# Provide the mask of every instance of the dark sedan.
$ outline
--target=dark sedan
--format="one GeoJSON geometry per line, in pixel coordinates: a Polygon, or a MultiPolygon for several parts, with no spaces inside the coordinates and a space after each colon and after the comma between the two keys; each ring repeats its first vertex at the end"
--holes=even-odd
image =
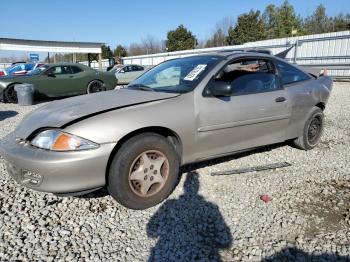
{"type": "Polygon", "coordinates": [[[17,95],[14,89],[15,84],[24,83],[34,84],[36,96],[53,97],[62,97],[92,93],[113,89],[117,85],[117,81],[113,73],[107,72],[101,72],[84,65],[76,63],[62,63],[60,64],[51,64],[40,67],[25,76],[18,76],[2,77],[0,80],[0,98],[6,102],[13,103],[17,103],[17,95]]]}

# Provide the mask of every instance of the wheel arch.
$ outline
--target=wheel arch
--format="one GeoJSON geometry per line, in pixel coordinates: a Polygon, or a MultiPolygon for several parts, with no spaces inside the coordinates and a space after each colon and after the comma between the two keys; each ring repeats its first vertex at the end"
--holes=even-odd
{"type": "Polygon", "coordinates": [[[87,84],[87,88],[88,87],[90,83],[94,81],[98,81],[104,84],[105,83],[102,79],[98,78],[94,78],[96,79],[89,80],[87,84]]]}
{"type": "Polygon", "coordinates": [[[4,89],[4,90],[10,87],[11,86],[13,86],[17,84],[22,84],[22,82],[11,82],[7,83],[4,89]]]}
{"type": "Polygon", "coordinates": [[[325,103],[321,102],[320,102],[315,105],[315,106],[319,108],[323,111],[324,111],[326,106],[325,107],[325,103]]]}
{"type": "Polygon", "coordinates": [[[154,133],[162,136],[168,139],[174,147],[179,157],[181,163],[182,155],[182,143],[180,138],[178,134],[174,131],[168,128],[160,126],[148,126],[150,127],[146,127],[134,130],[123,137],[119,140],[113,149],[110,155],[108,160],[105,174],[106,178],[106,182],[108,181],[107,179],[110,167],[113,160],[113,158],[120,149],[123,144],[130,139],[135,136],[144,133],[154,133]]]}
{"type": "Polygon", "coordinates": [[[89,80],[87,84],[86,85],[86,92],[89,93],[89,88],[90,84],[94,81],[96,81],[101,82],[104,86],[105,83],[102,79],[98,78],[94,78],[96,79],[89,80]]]}
{"type": "Polygon", "coordinates": [[[5,96],[5,91],[6,93],[8,89],[13,86],[13,87],[17,84],[23,84],[20,82],[11,82],[7,83],[4,87],[2,91],[2,99],[6,102],[7,102],[5,96]]]}

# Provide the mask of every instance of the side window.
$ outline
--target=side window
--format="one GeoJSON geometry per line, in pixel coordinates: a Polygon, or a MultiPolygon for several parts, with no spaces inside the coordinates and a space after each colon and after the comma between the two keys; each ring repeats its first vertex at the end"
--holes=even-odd
{"type": "Polygon", "coordinates": [[[48,73],[52,73],[56,75],[62,75],[71,74],[71,71],[69,66],[54,66],[56,67],[51,67],[48,71],[48,73]]]}
{"type": "Polygon", "coordinates": [[[53,67],[48,70],[48,73],[52,73],[56,75],[58,74],[62,74],[62,68],[59,66],[55,66],[57,67],[53,67]]]}
{"type": "Polygon", "coordinates": [[[50,72],[56,75],[71,74],[70,67],[68,66],[55,66],[57,67],[53,67],[49,69],[49,73],[50,72]]]}
{"type": "Polygon", "coordinates": [[[236,61],[228,65],[223,69],[218,76],[215,81],[222,81],[231,83],[231,86],[233,90],[233,95],[240,95],[274,91],[280,88],[274,65],[269,61],[263,60],[245,59],[236,61]]]}
{"type": "Polygon", "coordinates": [[[33,69],[34,68],[34,64],[25,64],[25,69],[23,70],[29,71],[33,69]]]}
{"type": "Polygon", "coordinates": [[[79,73],[83,71],[82,69],[76,66],[72,66],[70,67],[73,74],[75,74],[79,73]]]}
{"type": "Polygon", "coordinates": [[[138,66],[132,66],[132,71],[139,71],[138,66]]]}
{"type": "Polygon", "coordinates": [[[288,84],[302,81],[309,80],[311,77],[307,74],[296,68],[286,63],[279,61],[277,61],[276,64],[282,79],[282,83],[284,84],[288,84]]]}
{"type": "Polygon", "coordinates": [[[141,66],[137,66],[138,70],[139,71],[143,71],[144,69],[145,68],[141,66]]]}
{"type": "Polygon", "coordinates": [[[62,74],[72,74],[71,69],[71,67],[69,66],[63,66],[61,67],[62,71],[62,74]]]}

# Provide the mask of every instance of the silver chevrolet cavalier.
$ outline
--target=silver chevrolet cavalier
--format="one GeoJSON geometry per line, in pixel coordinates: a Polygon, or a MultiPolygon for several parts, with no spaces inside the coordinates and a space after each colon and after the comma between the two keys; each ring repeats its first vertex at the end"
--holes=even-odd
{"type": "Polygon", "coordinates": [[[41,107],[27,116],[15,130],[0,142],[0,153],[6,161],[8,173],[19,183],[32,189],[62,195],[83,194],[105,186],[120,204],[133,209],[145,209],[163,201],[173,190],[177,183],[180,166],[186,164],[214,158],[284,141],[292,141],[297,148],[311,150],[319,143],[324,123],[324,110],[333,85],[331,78],[325,75],[312,75],[300,68],[276,57],[267,54],[243,52],[222,52],[170,60],[155,67],[134,81],[125,89],[75,97],[53,102],[41,107]]]}

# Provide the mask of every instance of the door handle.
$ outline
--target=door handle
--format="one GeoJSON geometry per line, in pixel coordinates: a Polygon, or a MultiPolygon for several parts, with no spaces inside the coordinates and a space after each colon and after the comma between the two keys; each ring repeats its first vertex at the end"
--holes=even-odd
{"type": "Polygon", "coordinates": [[[275,99],[275,102],[282,102],[286,101],[286,98],[284,97],[279,97],[275,99]]]}
{"type": "Polygon", "coordinates": [[[73,78],[75,76],[69,76],[69,78],[73,78]]]}

